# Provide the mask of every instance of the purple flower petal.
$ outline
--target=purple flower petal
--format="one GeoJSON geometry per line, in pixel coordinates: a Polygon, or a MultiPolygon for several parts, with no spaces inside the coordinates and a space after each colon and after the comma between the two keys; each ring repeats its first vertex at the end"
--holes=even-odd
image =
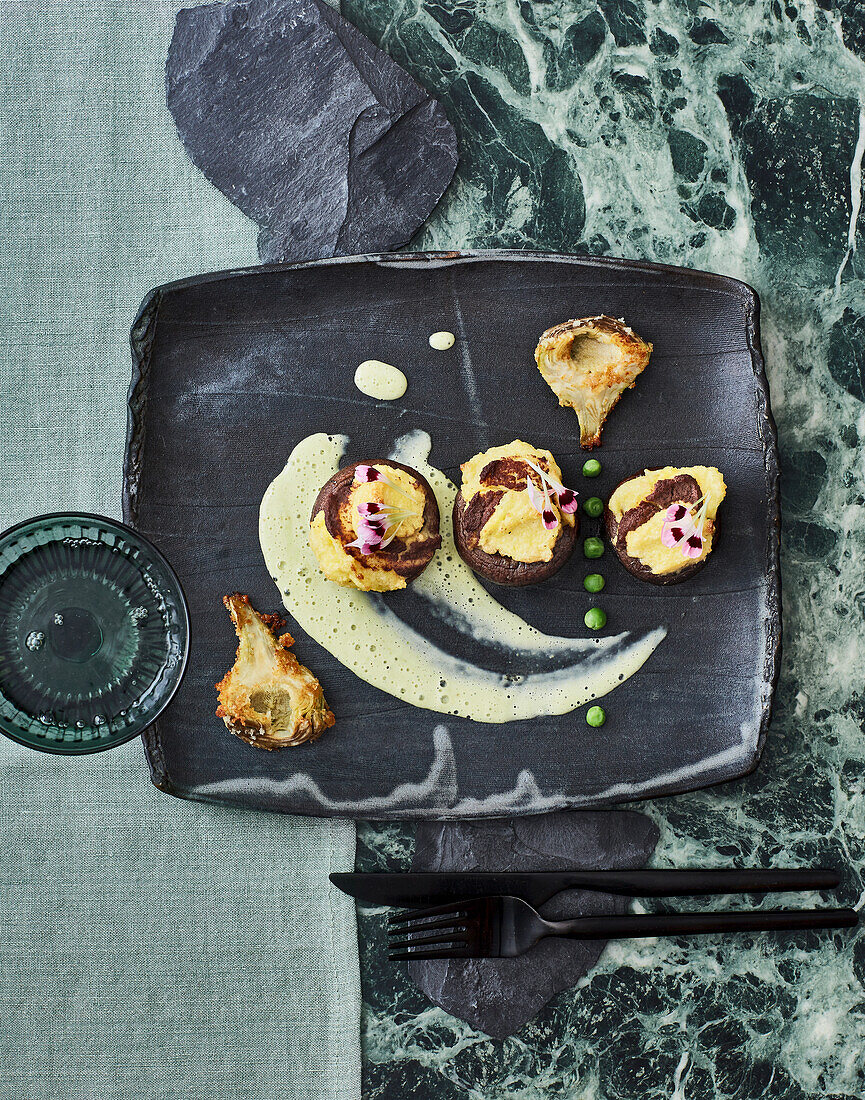
{"type": "Polygon", "coordinates": [[[374,519],[362,518],[357,526],[357,541],[347,544],[361,547],[364,553],[370,552],[370,548],[379,546],[386,530],[386,522],[382,519],[374,519]]]}
{"type": "Polygon", "coordinates": [[[686,557],[694,559],[700,557],[703,551],[703,538],[698,534],[693,534],[687,538],[683,545],[682,552],[686,557]]]}
{"type": "Polygon", "coordinates": [[[374,482],[382,479],[382,475],[371,465],[367,464],[359,464],[355,469],[354,476],[354,480],[360,483],[374,482]]]}
{"type": "Polygon", "coordinates": [[[543,493],[543,503],[542,520],[544,527],[548,530],[555,529],[558,525],[558,519],[551,508],[551,500],[546,479],[542,481],[543,493]]]}
{"type": "Polygon", "coordinates": [[[683,521],[686,515],[689,515],[689,511],[682,503],[672,504],[667,510],[665,516],[666,522],[679,524],[683,521]]]}

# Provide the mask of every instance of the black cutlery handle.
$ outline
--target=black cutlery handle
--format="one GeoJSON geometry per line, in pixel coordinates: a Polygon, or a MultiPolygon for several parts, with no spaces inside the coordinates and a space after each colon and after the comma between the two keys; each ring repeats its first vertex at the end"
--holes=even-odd
{"type": "Polygon", "coordinates": [[[671,870],[648,869],[628,871],[583,871],[562,875],[562,880],[569,879],[568,887],[600,890],[608,893],[639,897],[676,897],[718,894],[779,892],[797,890],[831,890],[838,886],[841,877],[833,870],[817,869],[671,870]]]}
{"type": "Polygon", "coordinates": [[[640,914],[578,918],[574,920],[550,922],[550,935],[582,939],[592,938],[609,939],[648,937],[671,935],[853,927],[858,923],[858,915],[854,910],[846,908],[812,910],[783,910],[657,914],[640,914]]]}

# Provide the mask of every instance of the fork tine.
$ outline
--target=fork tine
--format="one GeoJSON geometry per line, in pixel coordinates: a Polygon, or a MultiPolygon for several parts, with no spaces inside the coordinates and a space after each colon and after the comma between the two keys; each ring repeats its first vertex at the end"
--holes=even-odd
{"type": "Polygon", "coordinates": [[[456,915],[465,912],[466,906],[453,903],[422,909],[410,909],[398,915],[389,917],[389,924],[397,925],[429,917],[450,914],[456,915]]]}
{"type": "Polygon", "coordinates": [[[443,949],[418,952],[392,952],[388,955],[388,959],[392,961],[410,960],[425,960],[451,958],[465,958],[470,957],[466,947],[454,949],[443,949]]]}
{"type": "Polygon", "coordinates": [[[438,921],[414,922],[405,922],[400,925],[389,925],[388,932],[389,936],[419,933],[447,927],[457,927],[464,926],[468,923],[467,918],[455,917],[449,917],[438,921]]]}
{"type": "Polygon", "coordinates": [[[397,941],[391,941],[388,946],[390,950],[414,947],[421,947],[436,944],[463,944],[467,943],[467,936],[463,933],[441,933],[441,934],[433,936],[397,941]]]}

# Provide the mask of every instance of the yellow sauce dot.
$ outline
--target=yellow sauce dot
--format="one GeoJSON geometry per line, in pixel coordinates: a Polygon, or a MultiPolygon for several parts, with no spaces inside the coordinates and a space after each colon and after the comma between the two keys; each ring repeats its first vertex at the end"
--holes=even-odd
{"type": "Polygon", "coordinates": [[[429,343],[432,348],[436,350],[442,351],[450,349],[455,344],[455,337],[453,333],[446,331],[439,331],[430,335],[429,339],[429,343]]]}
{"type": "Polygon", "coordinates": [[[355,384],[362,393],[379,400],[396,400],[405,394],[407,387],[407,377],[401,370],[386,363],[375,360],[363,361],[357,368],[354,377],[355,384]]]}

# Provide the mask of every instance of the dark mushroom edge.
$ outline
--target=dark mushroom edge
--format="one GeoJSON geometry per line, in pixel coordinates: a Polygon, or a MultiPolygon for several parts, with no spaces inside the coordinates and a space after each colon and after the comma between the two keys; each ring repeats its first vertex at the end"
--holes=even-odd
{"type": "Polygon", "coordinates": [[[430,563],[436,551],[441,545],[439,508],[433,489],[423,475],[411,467],[392,460],[375,459],[351,464],[342,468],[328,480],[318,493],[310,515],[310,525],[320,511],[324,513],[325,527],[346,553],[362,564],[366,569],[397,574],[407,584],[417,578],[430,563]],[[347,545],[356,539],[355,531],[348,527],[342,514],[342,507],[351,496],[356,468],[362,465],[396,469],[409,475],[420,487],[424,496],[424,507],[421,530],[407,540],[396,536],[387,547],[363,554],[360,547],[347,545]]]}
{"type": "Polygon", "coordinates": [[[608,505],[620,486],[664,467],[655,467],[642,470],[622,480],[610,496],[604,512],[604,519],[607,535],[615,553],[627,570],[638,579],[655,585],[666,586],[680,583],[689,579],[704,568],[716,547],[719,535],[720,526],[717,514],[711,519],[711,548],[701,560],[691,561],[682,555],[682,568],[670,573],[658,574],[642,561],[629,555],[626,542],[628,533],[636,529],[675,502],[695,505],[704,493],[698,481],[691,474],[683,473],[656,482],[652,490],[640,504],[625,511],[618,521],[608,505]]]}
{"type": "Polygon", "coordinates": [[[496,584],[514,587],[537,584],[547,580],[562,568],[574,550],[579,532],[579,517],[575,512],[571,516],[573,523],[559,521],[559,532],[550,561],[524,562],[499,553],[490,554],[481,547],[480,540],[482,530],[507,490],[525,489],[529,469],[519,458],[509,457],[491,460],[481,471],[481,482],[486,487],[501,486],[483,494],[478,493],[467,502],[460,489],[455,501],[453,511],[453,525],[455,544],[460,556],[478,575],[496,584]]]}

